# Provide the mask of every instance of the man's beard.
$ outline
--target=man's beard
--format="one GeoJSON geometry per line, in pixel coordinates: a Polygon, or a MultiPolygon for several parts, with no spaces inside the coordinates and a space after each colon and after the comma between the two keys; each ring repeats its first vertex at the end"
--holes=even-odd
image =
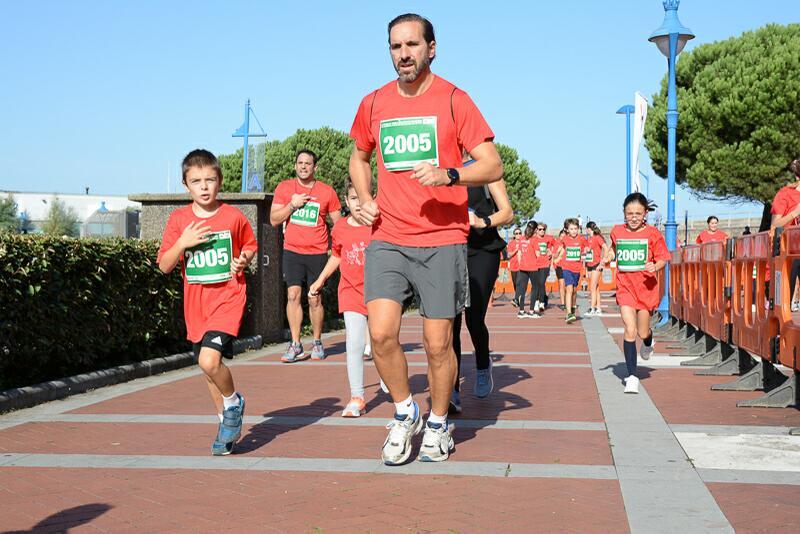
{"type": "Polygon", "coordinates": [[[397,72],[400,80],[405,83],[411,83],[415,82],[423,71],[430,66],[430,60],[426,55],[423,59],[421,64],[417,65],[414,59],[414,69],[409,73],[405,74],[401,74],[400,69],[400,64],[395,65],[396,72],[397,72]]]}

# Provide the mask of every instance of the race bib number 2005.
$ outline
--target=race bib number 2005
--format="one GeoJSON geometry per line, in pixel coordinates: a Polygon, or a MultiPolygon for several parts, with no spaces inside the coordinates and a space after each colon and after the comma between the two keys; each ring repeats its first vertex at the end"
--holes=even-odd
{"type": "Polygon", "coordinates": [[[616,243],[617,254],[616,255],[618,270],[622,272],[632,272],[643,271],[647,262],[648,254],[648,239],[619,239],[616,243]]]}
{"type": "Polygon", "coordinates": [[[390,171],[399,171],[412,170],[418,163],[426,162],[438,168],[439,162],[438,157],[437,116],[429,117],[414,117],[383,120],[380,124],[379,136],[381,153],[385,168],[390,171]]]}
{"type": "Polygon", "coordinates": [[[231,234],[229,230],[210,233],[208,241],[185,251],[185,273],[188,284],[207,284],[225,282],[232,278],[231,268],[232,246],[231,234]]]}

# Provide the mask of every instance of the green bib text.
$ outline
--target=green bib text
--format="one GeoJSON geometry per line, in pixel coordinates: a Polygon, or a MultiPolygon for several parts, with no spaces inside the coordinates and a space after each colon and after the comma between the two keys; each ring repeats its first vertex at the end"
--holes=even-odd
{"type": "Polygon", "coordinates": [[[413,169],[418,163],[427,162],[438,168],[439,164],[438,154],[437,117],[414,117],[398,119],[381,120],[379,134],[380,148],[385,168],[390,171],[403,171],[413,169]]]}
{"type": "Polygon", "coordinates": [[[580,261],[581,251],[581,246],[566,246],[566,261],[580,261]]]}
{"type": "Polygon", "coordinates": [[[588,249],[585,256],[585,261],[588,263],[592,263],[594,259],[593,251],[592,249],[588,249]]]}
{"type": "Polygon", "coordinates": [[[208,284],[229,281],[232,277],[231,269],[232,246],[231,234],[229,230],[210,233],[208,241],[186,250],[184,254],[186,280],[191,284],[208,284]]]}
{"type": "Polygon", "coordinates": [[[616,243],[617,255],[616,253],[617,263],[617,267],[620,272],[634,272],[643,271],[647,262],[648,254],[648,239],[619,239],[616,243]]]}

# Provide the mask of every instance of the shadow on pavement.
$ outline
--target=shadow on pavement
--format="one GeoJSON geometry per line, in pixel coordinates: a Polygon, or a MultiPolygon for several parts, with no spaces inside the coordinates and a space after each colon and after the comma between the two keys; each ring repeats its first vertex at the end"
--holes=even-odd
{"type": "Polygon", "coordinates": [[[40,533],[50,532],[55,533],[60,533],[69,532],[69,530],[87,524],[108,511],[113,508],[109,504],[101,503],[93,503],[79,506],[63,510],[47,517],[40,521],[29,530],[7,531],[3,531],[2,534],[17,534],[40,533]]]}

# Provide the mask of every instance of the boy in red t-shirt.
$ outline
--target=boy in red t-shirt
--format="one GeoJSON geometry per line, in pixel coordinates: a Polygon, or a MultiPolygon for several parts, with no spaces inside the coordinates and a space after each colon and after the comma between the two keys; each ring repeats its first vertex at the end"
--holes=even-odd
{"type": "Polygon", "coordinates": [[[562,268],[565,286],[566,323],[574,323],[578,319],[574,313],[577,297],[577,288],[580,278],[582,264],[581,257],[590,246],[584,237],[578,235],[580,228],[578,218],[569,218],[564,221],[564,227],[568,234],[562,238],[557,259],[562,268]]]}
{"type": "Polygon", "coordinates": [[[349,177],[345,185],[345,202],[352,215],[337,221],[332,230],[332,253],[319,277],[309,287],[309,297],[318,296],[326,280],[339,268],[341,272],[338,290],[339,311],[344,316],[346,335],[347,370],[351,393],[351,397],[342,414],[343,417],[358,417],[365,412],[366,404],[365,400],[363,355],[367,354],[366,347],[367,333],[367,310],[364,298],[364,279],[365,251],[371,240],[372,227],[361,224],[356,217],[360,212],[359,198],[349,177]]]}
{"type": "Polygon", "coordinates": [[[217,436],[212,446],[212,455],[226,455],[231,453],[234,445],[240,437],[245,405],[245,398],[236,391],[231,373],[221,358],[231,358],[231,345],[239,330],[246,302],[246,286],[243,271],[255,255],[257,243],[249,222],[237,208],[218,202],[217,197],[223,178],[219,162],[211,152],[199,149],[191,152],[184,158],[182,165],[183,183],[192,198],[192,204],[173,211],[167,222],[157,260],[161,271],[169,274],[180,262],[184,281],[184,313],[187,330],[187,338],[191,341],[198,364],[205,374],[208,388],[220,418],[217,436]]]}

